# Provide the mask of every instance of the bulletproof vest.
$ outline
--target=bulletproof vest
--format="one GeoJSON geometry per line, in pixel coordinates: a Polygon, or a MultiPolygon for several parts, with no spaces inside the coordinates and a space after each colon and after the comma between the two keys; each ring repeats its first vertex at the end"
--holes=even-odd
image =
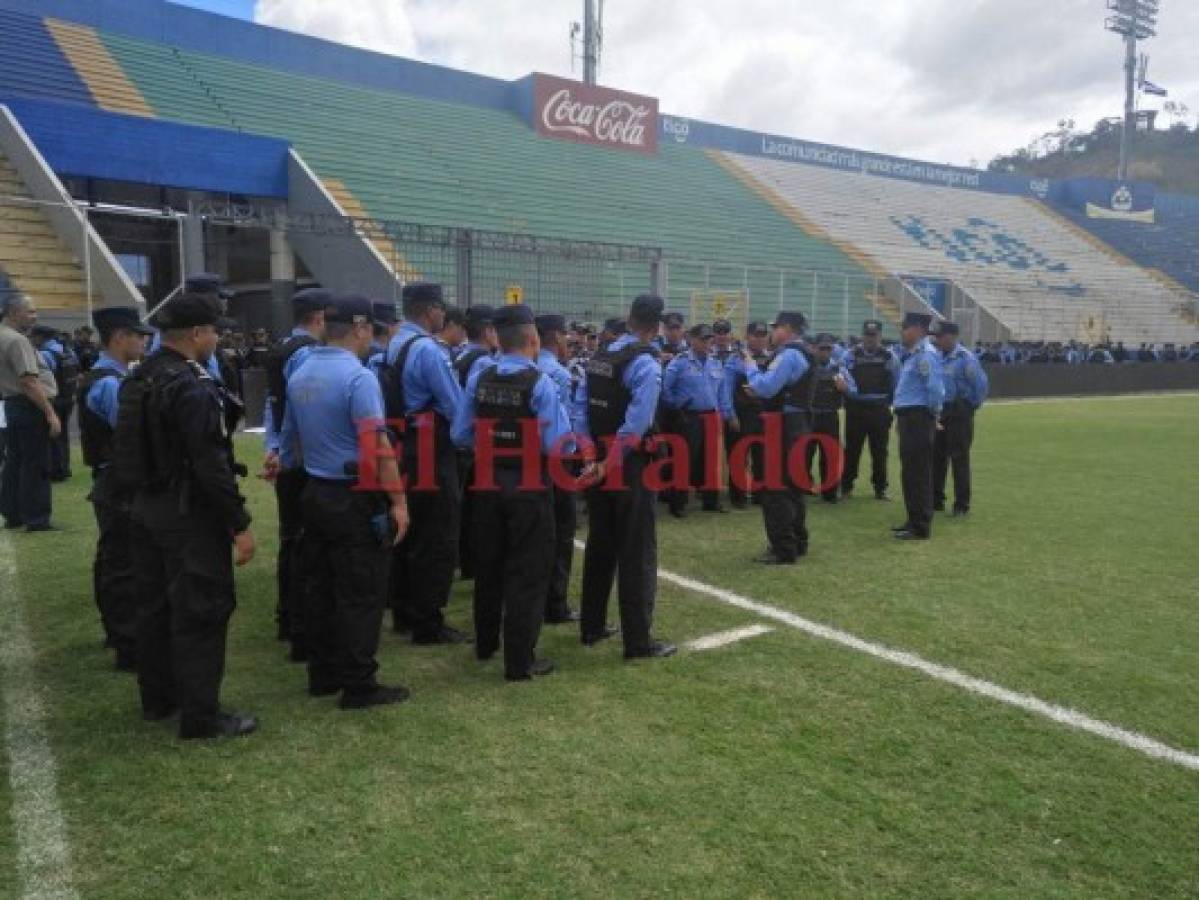
{"type": "MultiPolygon", "coordinates": [[[[749,383],[749,377],[739,369],[734,376],[732,387],[732,400],[735,411],[740,415],[746,412],[761,412],[764,406],[763,400],[758,397],[749,395],[742,389],[749,383]]],[[[759,354],[755,356],[755,361],[760,371],[764,370],[768,358],[768,354],[759,354]]]]}
{"type": "Polygon", "coordinates": [[[278,434],[282,429],[286,407],[286,379],[284,373],[287,363],[295,353],[304,347],[316,344],[317,340],[309,335],[294,335],[270,350],[266,360],[267,394],[271,404],[274,431],[278,434]]]}
{"type": "Polygon", "coordinates": [[[113,458],[113,430],[108,421],[91,410],[87,403],[87,398],[95,384],[107,377],[114,377],[122,381],[125,376],[108,367],[100,369],[92,368],[81,377],[76,399],[76,405],[79,411],[80,442],[84,464],[93,469],[110,464],[113,458]]]}
{"type": "MultiPolygon", "coordinates": [[[[497,449],[520,451],[523,446],[522,420],[536,419],[532,404],[532,395],[541,373],[535,368],[527,368],[513,374],[500,374],[498,367],[491,367],[482,373],[477,380],[474,399],[476,419],[486,419],[495,421],[492,439],[493,446],[497,449]]],[[[521,458],[504,456],[496,460],[496,466],[517,467],[521,465],[521,458]]]]}
{"type": "Polygon", "coordinates": [[[875,353],[868,353],[862,350],[855,350],[851,372],[856,382],[860,394],[873,394],[886,395],[891,393],[891,374],[888,366],[892,356],[886,351],[881,349],[875,353]]]}
{"type": "Polygon", "coordinates": [[[112,435],[112,462],[110,471],[117,487],[130,491],[143,490],[151,493],[162,492],[178,485],[185,475],[183,458],[178,437],[165,423],[167,392],[173,383],[183,378],[195,377],[186,361],[175,355],[159,351],[154,354],[122,381],[119,394],[117,427],[112,435]]]}
{"type": "Polygon", "coordinates": [[[639,356],[656,352],[650,344],[632,343],[617,351],[599,350],[587,363],[588,420],[592,437],[598,439],[614,436],[623,424],[632,395],[623,383],[624,370],[639,356]]]}
{"type": "Polygon", "coordinates": [[[81,368],[77,357],[69,351],[61,351],[47,350],[54,358],[57,365],[53,373],[57,388],[59,399],[74,398],[79,386],[81,368]]]}
{"type": "Polygon", "coordinates": [[[801,410],[812,410],[816,386],[816,372],[817,362],[806,344],[800,341],[794,341],[783,346],[771,357],[771,361],[784,351],[788,349],[796,350],[803,355],[808,364],[807,372],[796,382],[787,386],[774,397],[767,401],[765,408],[770,411],[783,411],[787,406],[801,410]]]}
{"type": "Polygon", "coordinates": [[[461,387],[465,389],[471,369],[476,361],[481,358],[489,355],[488,351],[476,348],[462,354],[455,360],[453,365],[461,387]]]}
{"type": "Polygon", "coordinates": [[[823,411],[835,411],[840,409],[842,405],[842,394],[837,388],[834,380],[838,373],[836,369],[826,371],[822,369],[815,377],[815,385],[812,405],[813,409],[823,411]]]}
{"type": "Polygon", "coordinates": [[[384,399],[385,413],[389,420],[405,419],[406,414],[402,375],[409,355],[415,344],[419,341],[432,338],[427,335],[418,335],[409,339],[402,345],[394,363],[389,365],[385,363],[380,369],[378,375],[384,399]]]}

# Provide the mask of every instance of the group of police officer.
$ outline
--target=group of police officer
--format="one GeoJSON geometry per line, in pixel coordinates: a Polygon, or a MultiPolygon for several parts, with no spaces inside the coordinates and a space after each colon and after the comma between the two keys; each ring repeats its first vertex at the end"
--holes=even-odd
{"type": "MultiPolygon", "coordinates": [[[[700,488],[704,510],[723,509],[709,474],[731,462],[731,503],[760,502],[770,547],[760,563],[791,565],[809,549],[803,497],[810,485],[785,465],[780,479],[768,477],[772,453],[785,460],[813,432],[824,434],[821,483],[826,501],[851,496],[861,450],[870,444],[875,496],[886,498],[886,454],[893,405],[899,426],[907,520],[896,537],[927,540],[949,462],[953,465],[956,511],[968,511],[972,416],[986,394],[985,375],[946,322],[931,345],[928,317],[908,315],[895,353],[882,347],[880,323],[866,322],[861,345],[846,353],[826,334],[808,343],[803,314],[781,311],[771,326],[753,323],[739,346],[726,322],[692,327],[682,343],[683,322],[654,295],[641,295],[584,357],[570,360],[566,319],[517,305],[450,310],[437,284],[416,283],[403,288],[401,324],[392,305],[310,288],[294,296],[294,330],[268,357],[263,476],[274,484],[279,517],[278,627],[294,661],[306,663],[309,694],[338,697],[343,710],[402,703],[410,691],[378,681],[377,653],[385,611],[390,606],[393,628],[419,645],[462,644],[471,638],[444,618],[456,568],[473,579],[474,651],[481,662],[503,650],[504,675],[510,681],[529,681],[554,669],[535,653],[542,624],[577,622],[586,647],[621,635],[626,659],[670,657],[677,647],[652,635],[656,580],[656,489],[646,475],[674,435],[685,446],[691,481],[672,483],[671,512],[684,516],[689,486],[700,488]],[[588,523],[579,614],[567,602],[579,492],[586,496],[588,523]],[[846,404],[849,461],[839,477],[837,409],[846,404]],[[609,624],[608,603],[615,582],[621,628],[609,624]]],[[[248,734],[256,720],[220,709],[226,630],[235,604],[232,566],[248,563],[256,552],[231,441],[240,410],[212,363],[223,308],[217,284],[201,281],[170,301],[153,319],[159,347],[141,360],[147,330],[133,309],[102,309],[94,315],[104,352],[78,388],[84,458],[96,477],[92,498],[100,531],[95,564],[95,597],[119,668],[138,672],[143,714],[150,721],[178,715],[184,739],[248,734]]]]}

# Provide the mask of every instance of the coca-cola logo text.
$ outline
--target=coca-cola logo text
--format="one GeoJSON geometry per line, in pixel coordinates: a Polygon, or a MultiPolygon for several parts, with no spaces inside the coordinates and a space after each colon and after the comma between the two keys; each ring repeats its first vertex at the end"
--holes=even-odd
{"type": "Polygon", "coordinates": [[[535,84],[534,126],[543,136],[651,153],[657,150],[658,115],[657,100],[538,75],[535,84]]]}

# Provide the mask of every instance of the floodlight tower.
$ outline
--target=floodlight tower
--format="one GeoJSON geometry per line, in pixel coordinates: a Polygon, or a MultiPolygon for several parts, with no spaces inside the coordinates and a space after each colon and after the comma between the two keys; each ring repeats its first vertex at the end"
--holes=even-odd
{"type": "Polygon", "coordinates": [[[1118,178],[1124,181],[1127,177],[1132,137],[1136,127],[1136,90],[1138,62],[1137,43],[1155,37],[1159,11],[1159,0],[1107,0],[1108,17],[1105,24],[1107,29],[1122,36],[1125,41],[1125,115],[1121,140],[1118,178]]]}
{"type": "Polygon", "coordinates": [[[583,41],[584,83],[592,85],[597,84],[598,67],[602,49],[603,33],[603,0],[598,0],[599,6],[598,17],[596,5],[597,0],[585,0],[584,7],[583,41]]]}

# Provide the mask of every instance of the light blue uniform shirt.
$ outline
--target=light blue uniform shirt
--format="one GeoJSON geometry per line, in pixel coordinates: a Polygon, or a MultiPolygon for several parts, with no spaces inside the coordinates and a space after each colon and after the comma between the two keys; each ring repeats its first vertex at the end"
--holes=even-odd
{"type": "Polygon", "coordinates": [[[365,363],[366,367],[378,378],[386,361],[387,350],[386,346],[372,341],[365,363]]]}
{"type": "MultiPolygon", "coordinates": [[[[617,432],[618,438],[641,440],[653,425],[662,387],[662,366],[652,354],[643,353],[632,360],[623,371],[622,383],[631,395],[624,421],[617,432]]],[[[579,434],[590,434],[589,428],[587,383],[585,377],[580,384],[577,393],[580,412],[579,434]]],[[[627,333],[609,344],[607,349],[613,353],[638,342],[636,336],[627,333]]]]}
{"type": "MultiPolygon", "coordinates": [[[[571,435],[573,430],[566,409],[561,400],[559,388],[549,376],[542,372],[533,388],[530,405],[539,422],[542,453],[548,455],[550,451],[569,452],[573,447],[572,442],[563,440],[571,435]]],[[[472,374],[468,380],[463,400],[458,409],[451,426],[451,440],[461,449],[475,449],[475,397],[478,381],[483,372],[495,366],[501,375],[512,375],[531,368],[539,368],[537,363],[519,355],[503,354],[477,370],[472,366],[472,374]]]]}
{"type": "Polygon", "coordinates": [[[559,361],[556,355],[551,351],[542,349],[539,353],[536,363],[539,370],[550,378],[557,389],[560,402],[567,413],[574,431],[578,429],[578,411],[575,394],[574,381],[569,371],[559,361]]]}
{"type": "MultiPolygon", "coordinates": [[[[787,347],[774,356],[765,372],[760,371],[755,364],[743,361],[743,370],[748,378],[748,384],[756,396],[763,399],[773,398],[785,389],[801,380],[808,371],[810,365],[805,355],[796,348],[787,347]]],[[[802,411],[797,407],[787,405],[783,412],[797,412],[802,411]]]]}
{"type": "Polygon", "coordinates": [[[358,462],[360,434],[364,432],[374,435],[385,432],[383,400],[378,380],[353,353],[342,347],[314,347],[288,380],[286,412],[280,437],[281,444],[291,458],[302,459],[303,468],[312,476],[335,480],[353,479],[347,468],[358,462]]]}
{"type": "Polygon", "coordinates": [[[405,413],[409,415],[432,409],[451,422],[462,402],[462,389],[447,358],[426,330],[415,323],[406,321],[389,344],[387,357],[389,365],[394,365],[403,346],[412,340],[423,337],[409,351],[401,378],[405,413]]]}
{"type": "Polygon", "coordinates": [[[726,384],[724,365],[712,354],[701,360],[691,350],[675,357],[667,366],[663,378],[663,400],[668,408],[696,412],[707,412],[718,410],[723,418],[732,418],[731,395],[726,384]]]}
{"type": "Polygon", "coordinates": [[[92,413],[106,421],[112,428],[116,429],[118,409],[118,399],[121,378],[128,374],[128,369],[102,351],[92,371],[111,371],[112,375],[106,375],[95,381],[85,397],[85,403],[92,413]]]}
{"type": "Polygon", "coordinates": [[[901,409],[924,407],[935,415],[939,415],[943,405],[945,394],[942,366],[939,354],[925,338],[910,350],[900,347],[898,351],[901,368],[895,393],[894,406],[897,410],[901,409]]]}
{"type": "Polygon", "coordinates": [[[988,395],[989,382],[985,372],[974,354],[960,345],[953,350],[942,355],[943,379],[945,390],[944,401],[945,405],[964,400],[973,409],[981,408],[988,395]]]}
{"type": "MultiPolygon", "coordinates": [[[[288,458],[281,451],[279,434],[276,432],[271,399],[268,395],[265,402],[264,417],[264,444],[266,451],[280,453],[280,463],[285,468],[291,468],[296,465],[296,461],[288,458]]],[[[299,348],[284,365],[283,374],[285,385],[293,374],[317,345],[316,344],[299,348]]],[[[300,327],[294,327],[289,337],[314,337],[310,332],[300,327]]]]}

